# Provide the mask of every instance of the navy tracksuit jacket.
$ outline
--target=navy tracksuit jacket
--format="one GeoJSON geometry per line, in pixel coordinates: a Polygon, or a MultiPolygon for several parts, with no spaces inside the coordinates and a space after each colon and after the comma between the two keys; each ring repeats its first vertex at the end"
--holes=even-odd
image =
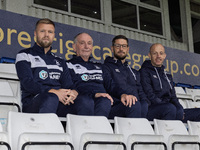
{"type": "Polygon", "coordinates": [[[16,68],[17,72],[20,82],[21,86],[22,96],[23,112],[41,112],[56,113],[59,102],[58,97],[52,93],[47,93],[51,89],[58,89],[62,88],[67,89],[73,89],[75,88],[72,81],[69,70],[67,67],[65,60],[64,60],[59,57],[55,56],[55,54],[51,53],[51,48],[45,55],[44,48],[39,46],[35,43],[33,47],[23,50],[18,53],[16,57],[16,68]],[[48,102],[49,99],[52,102],[48,102]],[[37,100],[37,104],[35,103],[37,100]]]}
{"type": "Polygon", "coordinates": [[[111,107],[111,101],[107,98],[103,97],[97,98],[95,98],[95,94],[98,93],[106,93],[103,83],[102,70],[102,64],[98,63],[95,63],[90,60],[92,58],[90,58],[88,62],[85,62],[80,56],[76,56],[74,55],[72,59],[67,62],[67,65],[70,70],[73,82],[80,93],[75,101],[75,106],[77,103],[77,113],[81,115],[93,115],[104,116],[108,117],[111,107]]]}
{"type": "Polygon", "coordinates": [[[184,121],[185,122],[188,120],[200,121],[200,109],[187,109],[183,110],[183,108],[179,102],[176,96],[175,90],[173,86],[173,82],[172,75],[165,72],[165,68],[164,66],[160,67],[155,67],[152,65],[150,60],[146,60],[142,65],[141,69],[140,70],[141,79],[141,83],[146,94],[148,98],[150,106],[149,107],[149,111],[148,116],[149,120],[153,120],[153,118],[162,119],[168,119],[172,120],[173,119],[177,119],[182,120],[183,118],[183,114],[185,113],[183,122],[184,121]],[[162,118],[157,118],[162,116],[161,115],[165,113],[169,113],[169,111],[174,111],[175,117],[170,116],[166,117],[166,115],[161,117],[164,117],[162,118]]]}
{"type": "Polygon", "coordinates": [[[126,61],[123,65],[122,62],[118,60],[116,60],[112,57],[107,57],[104,63],[103,68],[103,73],[104,85],[106,89],[106,90],[113,98],[115,102],[113,107],[112,107],[111,112],[111,114],[113,110],[113,113],[111,118],[116,115],[118,116],[135,117],[146,117],[148,103],[147,105],[147,98],[143,91],[142,87],[140,83],[140,77],[139,72],[134,69],[131,68],[126,61]],[[126,107],[122,104],[120,100],[122,94],[133,95],[137,97],[138,101],[134,106],[133,104],[132,108],[126,107]]]}

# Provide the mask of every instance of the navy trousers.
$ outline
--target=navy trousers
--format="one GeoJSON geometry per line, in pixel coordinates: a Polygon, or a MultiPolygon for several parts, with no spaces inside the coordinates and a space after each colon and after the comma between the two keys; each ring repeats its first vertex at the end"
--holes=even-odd
{"type": "Polygon", "coordinates": [[[149,110],[147,116],[148,120],[153,121],[154,118],[158,119],[167,120],[180,120],[184,122],[185,124],[188,120],[193,121],[200,121],[200,108],[183,109],[181,106],[176,106],[171,103],[166,103],[164,104],[151,105],[149,108],[149,110]]]}
{"type": "Polygon", "coordinates": [[[191,108],[189,109],[184,109],[184,117],[183,122],[185,122],[186,124],[187,120],[194,121],[200,121],[200,108],[191,108]]]}
{"type": "Polygon", "coordinates": [[[90,95],[78,95],[76,99],[75,98],[74,103],[75,104],[65,105],[60,102],[59,101],[58,97],[54,93],[50,93],[46,92],[48,93],[43,93],[39,94],[31,100],[31,102],[27,105],[23,106],[23,112],[32,113],[56,113],[58,116],[62,117],[66,117],[66,114],[71,113],[71,114],[84,115],[93,115],[104,116],[108,117],[111,107],[111,101],[107,98],[103,97],[97,98],[95,98],[90,95]]]}
{"type": "Polygon", "coordinates": [[[175,120],[176,118],[177,111],[175,105],[174,105],[171,103],[161,103],[163,104],[158,104],[150,105],[148,109],[147,119],[151,121],[153,121],[153,119],[169,120],[175,120]]]}
{"type": "Polygon", "coordinates": [[[112,107],[111,108],[110,114],[109,115],[109,119],[112,119],[116,116],[121,117],[136,118],[140,118],[141,116],[141,105],[139,101],[136,102],[135,105],[130,106],[132,107],[126,106],[120,101],[115,101],[112,107]]]}

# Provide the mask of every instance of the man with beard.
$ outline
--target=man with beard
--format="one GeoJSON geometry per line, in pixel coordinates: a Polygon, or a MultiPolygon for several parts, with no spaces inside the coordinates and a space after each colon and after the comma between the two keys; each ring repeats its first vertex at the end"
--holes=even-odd
{"type": "Polygon", "coordinates": [[[69,104],[72,103],[73,104],[78,94],[76,90],[74,89],[72,80],[68,69],[65,61],[51,53],[52,48],[51,46],[55,36],[55,24],[51,20],[47,19],[41,19],[36,23],[36,27],[33,35],[36,37],[36,42],[33,47],[23,50],[18,53],[16,57],[16,68],[18,76],[20,81],[22,93],[22,101],[23,107],[21,111],[31,113],[55,113],[59,116],[66,116],[67,110],[70,111],[70,107],[69,104]]]}
{"type": "Polygon", "coordinates": [[[141,80],[141,84],[149,100],[149,110],[147,116],[147,118],[152,122],[154,118],[158,119],[167,120],[182,120],[183,122],[187,122],[187,120],[196,121],[200,121],[200,108],[183,109],[176,96],[175,89],[174,90],[172,75],[166,72],[163,63],[166,57],[165,49],[162,44],[156,43],[150,47],[149,55],[148,53],[150,60],[145,60],[140,70],[141,80]]]}
{"type": "Polygon", "coordinates": [[[104,85],[106,89],[107,92],[113,97],[114,103],[111,109],[110,113],[109,118],[114,118],[115,116],[124,117],[137,118],[141,117],[145,118],[148,110],[147,98],[143,91],[141,86],[140,83],[140,77],[139,72],[129,66],[127,61],[125,60],[127,55],[129,51],[128,39],[124,36],[123,35],[119,35],[114,37],[112,41],[112,45],[111,49],[114,54],[114,57],[107,57],[104,63],[103,68],[103,73],[104,85]]]}

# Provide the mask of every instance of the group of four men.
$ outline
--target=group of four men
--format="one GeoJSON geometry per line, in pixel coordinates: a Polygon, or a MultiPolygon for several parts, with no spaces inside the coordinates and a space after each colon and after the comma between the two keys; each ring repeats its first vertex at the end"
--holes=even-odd
{"type": "Polygon", "coordinates": [[[164,70],[163,62],[166,56],[164,47],[160,44],[153,44],[150,49],[149,54],[150,60],[146,60],[143,64],[139,72],[129,66],[126,57],[129,51],[128,39],[122,35],[115,36],[112,41],[111,49],[115,57],[107,57],[103,65],[99,63],[95,63],[90,60],[93,47],[93,38],[87,33],[79,33],[74,39],[73,48],[76,54],[71,60],[67,61],[57,56],[51,52],[51,47],[55,34],[55,25],[50,19],[40,19],[36,24],[34,35],[37,41],[33,47],[21,51],[17,54],[16,61],[16,70],[21,83],[23,112],[32,113],[55,113],[59,116],[65,117],[68,113],[80,115],[92,115],[105,116],[112,119],[116,116],[135,118],[143,117],[153,121],[154,118],[161,119],[177,119],[185,121],[190,120],[200,121],[200,109],[188,109],[184,110],[176,97],[171,74],[167,74],[164,70]]]}

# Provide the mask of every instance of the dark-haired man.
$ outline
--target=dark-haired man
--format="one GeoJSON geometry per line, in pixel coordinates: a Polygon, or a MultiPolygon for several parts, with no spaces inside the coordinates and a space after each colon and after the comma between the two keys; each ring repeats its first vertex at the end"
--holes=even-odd
{"type": "Polygon", "coordinates": [[[22,93],[22,102],[23,106],[22,111],[29,113],[56,113],[60,116],[66,116],[66,110],[71,106],[67,106],[71,103],[73,104],[78,94],[74,89],[71,77],[65,61],[51,53],[52,45],[55,35],[55,24],[49,19],[40,19],[36,24],[34,35],[36,38],[36,42],[33,47],[23,50],[18,53],[16,57],[16,68],[18,76],[20,80],[22,93]]]}
{"type": "Polygon", "coordinates": [[[111,49],[114,55],[114,57],[107,57],[104,62],[103,69],[103,73],[104,85],[108,93],[113,97],[114,103],[111,109],[110,113],[109,118],[113,118],[116,116],[125,117],[136,118],[143,117],[145,118],[147,113],[148,107],[146,95],[144,93],[140,84],[140,77],[139,72],[129,66],[127,60],[126,62],[126,57],[129,51],[128,39],[124,36],[123,35],[119,35],[114,37],[112,41],[112,45],[111,49]]]}

